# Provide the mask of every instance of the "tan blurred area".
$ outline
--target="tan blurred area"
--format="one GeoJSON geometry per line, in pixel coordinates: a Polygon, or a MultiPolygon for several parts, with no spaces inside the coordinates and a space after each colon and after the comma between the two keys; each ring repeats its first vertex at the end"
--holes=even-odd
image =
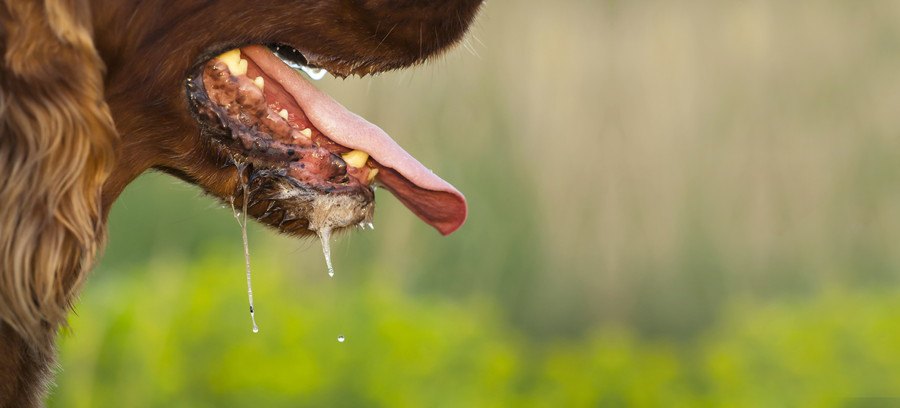
{"type": "MultiPolygon", "coordinates": [[[[523,245],[536,251],[533,268],[532,313],[586,314],[583,319],[621,319],[647,312],[647,302],[663,302],[648,313],[693,314],[698,320],[713,316],[707,309],[735,293],[764,295],[813,290],[823,285],[895,281],[900,227],[897,188],[900,118],[899,5],[890,2],[668,1],[631,1],[499,2],[489,2],[476,28],[461,50],[421,70],[388,76],[345,98],[379,123],[391,124],[394,136],[467,190],[473,203],[472,229],[498,234],[530,226],[523,245]],[[515,192],[514,200],[504,200],[503,190],[515,192]],[[486,198],[479,188],[497,192],[486,198]]],[[[496,253],[516,253],[511,242],[496,253]]]]}

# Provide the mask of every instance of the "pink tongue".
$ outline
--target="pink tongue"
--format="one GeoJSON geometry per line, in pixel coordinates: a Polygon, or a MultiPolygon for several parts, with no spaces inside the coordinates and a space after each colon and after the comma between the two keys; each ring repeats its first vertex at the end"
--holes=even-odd
{"type": "Polygon", "coordinates": [[[279,83],[295,100],[315,127],[333,141],[348,148],[365,151],[383,167],[376,178],[405,205],[424,221],[444,235],[452,233],[463,224],[467,216],[467,206],[465,198],[458,190],[429,170],[404,150],[380,128],[348,110],[333,99],[313,86],[301,75],[289,67],[264,46],[249,46],[242,49],[242,53],[253,60],[267,75],[279,83]]]}

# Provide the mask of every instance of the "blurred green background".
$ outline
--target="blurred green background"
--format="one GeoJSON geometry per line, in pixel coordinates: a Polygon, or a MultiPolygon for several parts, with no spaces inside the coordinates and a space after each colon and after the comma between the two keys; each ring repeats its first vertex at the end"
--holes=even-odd
{"type": "Polygon", "coordinates": [[[880,406],[900,404],[900,23],[900,2],[876,0],[490,1],[463,46],[424,67],[369,79],[325,80],[319,85],[359,114],[382,126],[412,153],[467,194],[472,209],[468,223],[452,237],[442,238],[381,190],[374,229],[341,236],[334,244],[336,278],[328,280],[318,241],[286,239],[254,224],[250,233],[259,334],[250,333],[239,227],[229,212],[194,188],[163,175],[147,174],[130,186],[112,211],[109,249],[88,283],[61,346],[61,368],[50,404],[57,407],[313,407],[880,406]]]}

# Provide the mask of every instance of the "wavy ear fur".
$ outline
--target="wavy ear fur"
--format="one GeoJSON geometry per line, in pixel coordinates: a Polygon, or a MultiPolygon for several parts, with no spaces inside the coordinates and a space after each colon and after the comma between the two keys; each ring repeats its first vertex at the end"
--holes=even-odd
{"type": "MultiPolygon", "coordinates": [[[[104,234],[101,189],[112,168],[117,135],[103,93],[104,65],[94,46],[89,6],[85,0],[0,0],[0,155],[0,291],[0,339],[16,334],[32,353],[52,356],[52,341],[58,327],[63,324],[76,292],[103,241],[104,234]]],[[[9,353],[0,346],[0,354],[9,353]]]]}

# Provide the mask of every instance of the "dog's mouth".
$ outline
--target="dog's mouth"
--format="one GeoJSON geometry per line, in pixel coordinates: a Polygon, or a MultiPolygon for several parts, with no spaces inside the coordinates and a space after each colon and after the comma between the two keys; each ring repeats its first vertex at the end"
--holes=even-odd
{"type": "MultiPolygon", "coordinates": [[[[187,80],[188,94],[202,128],[212,143],[230,162],[248,170],[240,173],[241,187],[248,195],[248,212],[259,220],[287,232],[341,228],[371,221],[374,209],[374,187],[379,184],[389,190],[416,215],[446,236],[462,226],[467,214],[466,200],[458,190],[429,170],[404,150],[381,129],[351,112],[307,81],[297,69],[302,69],[314,77],[322,71],[309,67],[302,54],[290,47],[252,45],[228,51],[201,64],[187,80]]],[[[235,191],[234,198],[242,199],[241,191],[235,191]]]]}

